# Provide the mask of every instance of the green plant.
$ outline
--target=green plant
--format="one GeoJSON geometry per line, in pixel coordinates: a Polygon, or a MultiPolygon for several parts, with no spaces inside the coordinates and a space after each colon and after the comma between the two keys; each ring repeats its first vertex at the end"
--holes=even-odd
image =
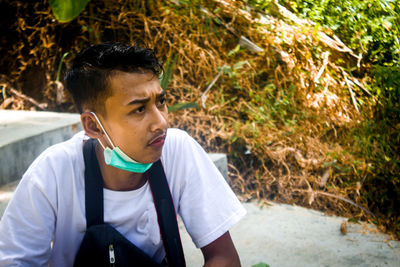
{"type": "Polygon", "coordinates": [[[269,267],[269,265],[263,262],[261,262],[259,263],[251,266],[254,267],[269,267]]]}
{"type": "Polygon", "coordinates": [[[68,22],[76,18],[83,10],[86,7],[87,3],[91,0],[49,0],[49,3],[53,12],[53,13],[59,22],[68,22]]]}
{"type": "Polygon", "coordinates": [[[177,54],[172,54],[170,57],[169,56],[165,65],[164,70],[160,78],[160,84],[163,89],[166,90],[172,76],[174,68],[177,62],[177,54]]]}
{"type": "Polygon", "coordinates": [[[57,71],[56,82],[59,82],[60,80],[60,75],[62,67],[62,65],[67,55],[68,57],[69,53],[70,52],[67,52],[63,54],[60,60],[57,71]]]}
{"type": "Polygon", "coordinates": [[[373,0],[369,1],[351,0],[319,0],[315,1],[307,0],[282,0],[281,3],[288,7],[303,17],[310,19],[317,23],[334,31],[347,45],[358,53],[363,54],[364,59],[374,64],[387,65],[400,64],[400,12],[400,5],[398,1],[392,0],[373,0]]]}
{"type": "MultiPolygon", "coordinates": [[[[376,77],[375,92],[379,97],[381,104],[377,106],[373,120],[368,120],[361,126],[360,131],[355,133],[358,143],[358,145],[370,166],[369,171],[366,175],[365,185],[368,189],[365,197],[371,206],[383,214],[391,216],[393,220],[397,220],[397,224],[400,225],[400,213],[397,207],[400,205],[400,157],[398,151],[400,151],[400,68],[392,67],[383,67],[379,66],[374,69],[373,73],[376,77]]],[[[397,230],[400,232],[400,226],[397,230]]]]}
{"type": "Polygon", "coordinates": [[[178,103],[168,107],[168,112],[173,112],[184,109],[193,108],[197,108],[199,107],[197,103],[189,102],[181,102],[183,103],[178,103]]]}

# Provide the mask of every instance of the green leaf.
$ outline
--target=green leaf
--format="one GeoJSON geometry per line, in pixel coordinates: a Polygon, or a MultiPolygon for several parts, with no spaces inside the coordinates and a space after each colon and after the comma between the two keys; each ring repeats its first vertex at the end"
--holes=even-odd
{"type": "Polygon", "coordinates": [[[172,76],[174,67],[175,67],[177,60],[177,54],[172,54],[167,60],[166,65],[164,69],[164,71],[160,79],[160,83],[161,87],[165,90],[167,87],[172,76]]]}
{"type": "Polygon", "coordinates": [[[193,108],[197,108],[199,107],[197,103],[193,102],[181,102],[183,103],[178,103],[173,105],[169,107],[168,108],[168,112],[174,112],[183,109],[193,108]]]}
{"type": "Polygon", "coordinates": [[[359,221],[357,219],[351,218],[347,220],[349,221],[347,222],[355,223],[359,223],[359,221]]]}
{"type": "Polygon", "coordinates": [[[240,45],[238,44],[235,48],[228,52],[227,56],[229,57],[234,55],[238,53],[240,50],[240,45]]]}
{"type": "Polygon", "coordinates": [[[248,61],[240,61],[238,62],[233,65],[233,69],[235,70],[239,70],[246,64],[248,64],[248,61]]]}
{"type": "Polygon", "coordinates": [[[254,267],[271,267],[269,265],[263,262],[261,262],[259,263],[251,266],[254,267]]]}
{"type": "Polygon", "coordinates": [[[57,74],[56,79],[57,83],[60,79],[60,75],[63,62],[65,58],[65,57],[69,55],[69,52],[67,52],[63,54],[58,66],[57,74]]]}
{"type": "Polygon", "coordinates": [[[53,13],[59,22],[68,22],[76,18],[83,10],[86,7],[87,3],[91,0],[50,0],[49,3],[53,12],[53,13]]]}

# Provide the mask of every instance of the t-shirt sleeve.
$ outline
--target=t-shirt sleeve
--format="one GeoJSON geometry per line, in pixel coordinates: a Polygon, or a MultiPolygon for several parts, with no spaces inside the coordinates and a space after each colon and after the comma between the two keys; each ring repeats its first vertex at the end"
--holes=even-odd
{"type": "MultiPolygon", "coordinates": [[[[50,258],[51,246],[55,222],[55,203],[52,203],[51,196],[45,194],[46,188],[37,183],[40,179],[40,168],[36,168],[39,172],[29,171],[26,173],[18,186],[0,222],[0,266],[46,266],[50,258]]],[[[50,184],[45,186],[51,186],[50,184]]]]}
{"type": "Polygon", "coordinates": [[[207,154],[197,142],[185,132],[176,129],[177,133],[174,148],[174,155],[170,155],[173,162],[174,174],[179,182],[179,198],[178,212],[184,222],[185,226],[195,245],[199,248],[206,246],[218,238],[226,232],[247,213],[221,174],[210,159],[207,154]]]}

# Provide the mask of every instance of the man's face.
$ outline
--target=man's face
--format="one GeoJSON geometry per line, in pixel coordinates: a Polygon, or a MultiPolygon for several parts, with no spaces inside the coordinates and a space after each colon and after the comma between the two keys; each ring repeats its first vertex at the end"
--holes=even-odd
{"type": "MultiPolygon", "coordinates": [[[[149,163],[157,161],[160,158],[168,124],[168,113],[165,101],[164,93],[156,76],[152,73],[131,73],[119,72],[110,78],[111,95],[104,101],[106,116],[100,116],[100,119],[106,131],[114,145],[119,147],[122,151],[136,161],[143,163],[149,163]]],[[[111,149],[112,147],[104,135],[103,140],[111,149]]]]}

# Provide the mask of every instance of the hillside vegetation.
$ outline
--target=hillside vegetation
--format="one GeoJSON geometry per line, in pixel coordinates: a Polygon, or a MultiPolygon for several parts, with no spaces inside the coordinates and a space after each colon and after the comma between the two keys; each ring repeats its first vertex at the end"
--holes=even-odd
{"type": "Polygon", "coordinates": [[[0,108],[7,109],[46,110],[75,112],[71,99],[63,89],[62,77],[74,54],[89,44],[111,40],[131,43],[138,42],[156,49],[164,62],[165,72],[162,83],[167,89],[170,108],[171,126],[186,129],[209,151],[227,152],[229,157],[229,174],[231,185],[243,200],[257,199],[263,202],[270,200],[301,205],[352,218],[352,220],[369,220],[399,236],[400,230],[400,196],[400,148],[400,79],[399,4],[390,0],[358,1],[284,1],[280,2],[255,0],[240,1],[222,0],[126,1],[118,0],[90,1],[76,19],[66,23],[57,21],[47,1],[36,2],[3,0],[0,4],[0,87],[1,91],[0,108]]]}

